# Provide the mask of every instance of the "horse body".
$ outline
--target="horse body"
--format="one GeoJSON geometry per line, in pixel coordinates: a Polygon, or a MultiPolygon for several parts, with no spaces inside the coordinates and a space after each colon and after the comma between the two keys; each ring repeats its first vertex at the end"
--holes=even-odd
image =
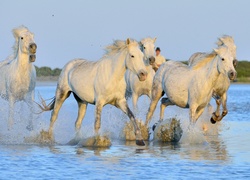
{"type": "Polygon", "coordinates": [[[152,39],[153,38],[143,38],[140,43],[141,49],[144,54],[144,63],[146,67],[147,75],[147,79],[144,81],[140,81],[137,75],[135,74],[130,70],[126,70],[125,76],[126,84],[127,84],[126,89],[126,96],[127,98],[132,96],[132,100],[134,108],[135,110],[137,104],[138,98],[142,95],[147,95],[151,100],[151,89],[155,72],[152,67],[152,66],[155,62],[155,55],[154,44],[156,40],[156,38],[152,39]]]}
{"type": "MultiPolygon", "coordinates": [[[[221,74],[220,74],[218,78],[216,84],[215,82],[213,96],[216,101],[217,106],[216,110],[211,118],[211,122],[214,123],[216,123],[216,121],[221,121],[224,116],[228,113],[227,106],[227,92],[229,88],[230,84],[230,81],[227,75],[221,74]],[[221,103],[223,107],[223,111],[221,115],[220,114],[220,107],[221,103]]],[[[229,49],[233,58],[233,60],[232,62],[235,68],[237,66],[236,51],[236,46],[235,46],[233,38],[230,36],[224,36],[220,38],[219,37],[217,44],[219,46],[221,46],[226,45],[229,49]]],[[[195,53],[189,58],[188,62],[189,66],[192,66],[192,64],[200,60],[208,54],[199,52],[197,53],[195,53]]]]}
{"type": "Polygon", "coordinates": [[[140,130],[137,125],[133,114],[128,107],[125,97],[126,84],[124,77],[126,69],[128,68],[134,72],[139,78],[142,81],[146,79],[147,73],[143,61],[143,55],[138,46],[138,42],[131,42],[128,38],[126,43],[122,41],[115,41],[114,44],[107,48],[107,53],[100,61],[92,62],[82,59],[76,59],[71,61],[65,65],[59,78],[55,97],[49,107],[45,107],[45,110],[52,110],[51,120],[49,131],[49,136],[52,141],[53,137],[53,126],[56,120],[62,104],[72,91],[78,104],[78,116],[75,124],[76,132],[79,132],[86,110],[88,104],[96,104],[95,117],[95,132],[98,134],[100,127],[101,114],[103,106],[107,104],[111,104],[119,108],[128,115],[131,121],[133,122],[136,136],[136,143],[139,145],[144,145],[141,135],[140,130]]]}
{"type": "MultiPolygon", "coordinates": [[[[5,60],[0,63],[0,73],[1,71],[0,80],[0,91],[1,97],[9,101],[9,128],[11,128],[14,114],[14,103],[22,100],[26,101],[32,109],[32,104],[34,97],[34,91],[36,80],[36,73],[35,68],[32,62],[34,62],[36,57],[35,53],[37,47],[34,41],[34,36],[26,27],[23,26],[13,29],[13,34],[16,40],[15,44],[13,48],[14,53],[5,60]]],[[[29,128],[32,128],[32,114],[29,119],[30,121],[29,128]]]]}
{"type": "Polygon", "coordinates": [[[193,125],[203,112],[204,109],[210,100],[212,96],[214,86],[220,74],[224,74],[231,78],[231,79],[235,78],[236,73],[231,60],[231,54],[226,46],[224,46],[217,49],[215,49],[214,52],[208,55],[201,60],[195,63],[190,67],[179,62],[169,61],[163,64],[159,69],[156,74],[153,82],[152,91],[152,99],[149,110],[147,115],[146,124],[147,126],[155,110],[157,103],[162,96],[162,92],[166,93],[167,98],[162,98],[160,120],[162,120],[165,107],[169,105],[176,105],[183,108],[190,108],[190,121],[193,125]]]}

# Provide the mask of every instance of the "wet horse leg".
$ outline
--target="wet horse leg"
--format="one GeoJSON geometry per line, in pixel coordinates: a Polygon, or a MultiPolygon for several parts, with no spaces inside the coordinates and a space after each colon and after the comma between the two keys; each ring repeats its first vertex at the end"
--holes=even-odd
{"type": "Polygon", "coordinates": [[[167,98],[163,98],[161,99],[160,112],[160,121],[162,121],[164,117],[164,111],[166,107],[170,105],[175,105],[167,98]]]}
{"type": "Polygon", "coordinates": [[[145,144],[142,137],[140,128],[138,126],[136,122],[136,120],[132,112],[129,108],[127,104],[125,97],[124,99],[118,100],[117,99],[116,106],[116,107],[120,109],[126,114],[127,114],[130,120],[133,124],[135,132],[136,138],[136,144],[140,146],[144,146],[145,144]]]}
{"type": "Polygon", "coordinates": [[[159,100],[163,95],[164,92],[163,92],[162,88],[159,88],[159,86],[155,88],[154,87],[153,85],[152,92],[152,97],[149,109],[147,114],[145,126],[146,125],[147,127],[153,115],[156,108],[157,104],[159,100]]]}
{"type": "Polygon", "coordinates": [[[33,130],[33,121],[34,115],[33,117],[34,109],[33,103],[34,101],[34,91],[28,95],[26,102],[28,106],[30,111],[29,113],[28,126],[27,124],[26,129],[30,131],[33,130]]]}
{"type": "Polygon", "coordinates": [[[226,116],[228,112],[227,107],[227,95],[228,94],[224,93],[221,98],[222,105],[223,109],[222,113],[218,119],[217,121],[221,121],[222,120],[224,116],[226,116]]]}
{"type": "Polygon", "coordinates": [[[55,101],[55,104],[53,110],[51,114],[50,124],[49,131],[49,136],[52,140],[53,138],[53,128],[54,124],[57,119],[59,111],[63,103],[69,96],[71,92],[69,91],[63,91],[59,89],[57,89],[55,101]]]}
{"type": "Polygon", "coordinates": [[[138,97],[138,93],[137,95],[134,91],[132,95],[132,100],[135,113],[136,112],[138,111],[137,105],[138,97]]]}
{"type": "Polygon", "coordinates": [[[215,99],[217,107],[216,106],[216,110],[212,115],[212,116],[210,120],[212,124],[215,124],[218,119],[220,115],[220,109],[221,101],[222,101],[220,96],[219,96],[215,94],[213,96],[214,100],[215,99]]]}
{"type": "Polygon", "coordinates": [[[10,130],[11,129],[13,125],[14,113],[14,103],[15,105],[14,99],[11,95],[9,98],[9,107],[8,122],[8,130],[10,130]]]}
{"type": "Polygon", "coordinates": [[[100,102],[102,101],[98,101],[96,102],[95,113],[95,126],[94,124],[95,128],[95,134],[97,135],[99,134],[99,130],[101,125],[101,116],[102,110],[104,103],[100,102]]]}
{"type": "Polygon", "coordinates": [[[75,130],[77,134],[80,131],[82,122],[85,116],[88,103],[84,101],[82,101],[74,92],[74,96],[78,104],[78,114],[75,124],[75,130]]]}

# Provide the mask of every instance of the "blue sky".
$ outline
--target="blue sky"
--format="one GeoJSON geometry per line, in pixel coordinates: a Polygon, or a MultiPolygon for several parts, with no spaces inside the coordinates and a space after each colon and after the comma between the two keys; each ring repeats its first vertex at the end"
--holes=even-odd
{"type": "Polygon", "coordinates": [[[209,52],[214,48],[217,37],[226,34],[233,36],[237,46],[237,56],[239,60],[250,60],[250,47],[249,43],[250,39],[250,1],[246,0],[181,0],[156,0],[152,1],[146,0],[126,0],[122,1],[114,0],[73,0],[69,1],[63,0],[42,0],[38,1],[32,0],[7,0],[0,2],[0,59],[3,60],[10,54],[14,39],[11,33],[13,28],[23,24],[35,33],[35,39],[38,46],[37,55],[37,59],[35,65],[39,66],[62,67],[70,60],[76,58],[83,58],[91,60],[98,60],[104,53],[103,48],[117,39],[125,39],[129,37],[139,40],[145,37],[157,37],[156,45],[161,47],[163,55],[167,58],[177,60],[187,60],[194,52],[209,52]]]}

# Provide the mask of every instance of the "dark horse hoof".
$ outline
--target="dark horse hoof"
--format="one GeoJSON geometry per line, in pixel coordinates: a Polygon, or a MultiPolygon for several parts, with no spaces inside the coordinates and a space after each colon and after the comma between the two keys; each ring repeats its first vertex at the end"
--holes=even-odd
{"type": "Polygon", "coordinates": [[[145,146],[145,144],[143,140],[136,140],[136,145],[141,146],[145,146]]]}
{"type": "Polygon", "coordinates": [[[156,127],[157,123],[155,123],[152,127],[153,132],[154,131],[156,127]]]}
{"type": "Polygon", "coordinates": [[[213,118],[212,116],[210,120],[212,124],[215,124],[216,122],[213,118]]]}

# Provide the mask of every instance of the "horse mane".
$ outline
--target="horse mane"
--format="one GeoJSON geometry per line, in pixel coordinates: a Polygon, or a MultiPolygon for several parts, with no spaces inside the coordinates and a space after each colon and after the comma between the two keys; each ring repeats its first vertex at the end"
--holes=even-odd
{"type": "Polygon", "coordinates": [[[203,54],[206,56],[202,57],[202,59],[194,61],[193,64],[192,63],[190,67],[193,69],[198,69],[204,66],[215,58],[217,54],[213,51],[213,52],[207,54],[203,54]]]}
{"type": "Polygon", "coordinates": [[[143,38],[140,42],[139,44],[140,46],[141,51],[143,51],[143,44],[145,44],[147,42],[153,43],[154,45],[155,39],[156,38],[146,37],[148,38],[143,38]]]}
{"type": "Polygon", "coordinates": [[[140,42],[143,44],[147,43],[145,42],[150,42],[154,43],[155,39],[156,38],[146,37],[148,38],[143,38],[140,42]]]}
{"type": "Polygon", "coordinates": [[[225,45],[234,44],[234,40],[232,36],[227,35],[223,35],[223,36],[217,39],[219,40],[215,43],[219,46],[221,46],[225,44],[225,45]]]}
{"type": "Polygon", "coordinates": [[[29,32],[28,28],[22,25],[18,27],[13,29],[12,32],[13,35],[15,39],[15,42],[13,46],[12,47],[12,54],[7,57],[6,60],[7,61],[13,60],[17,55],[19,42],[19,38],[21,34],[25,32],[29,32]]]}
{"type": "MultiPolygon", "coordinates": [[[[119,40],[115,40],[112,45],[107,46],[105,49],[106,51],[105,56],[108,56],[116,54],[123,51],[127,50],[128,46],[127,47],[126,41],[119,40]]],[[[134,40],[130,39],[130,45],[138,46],[138,43],[134,40]]]]}

